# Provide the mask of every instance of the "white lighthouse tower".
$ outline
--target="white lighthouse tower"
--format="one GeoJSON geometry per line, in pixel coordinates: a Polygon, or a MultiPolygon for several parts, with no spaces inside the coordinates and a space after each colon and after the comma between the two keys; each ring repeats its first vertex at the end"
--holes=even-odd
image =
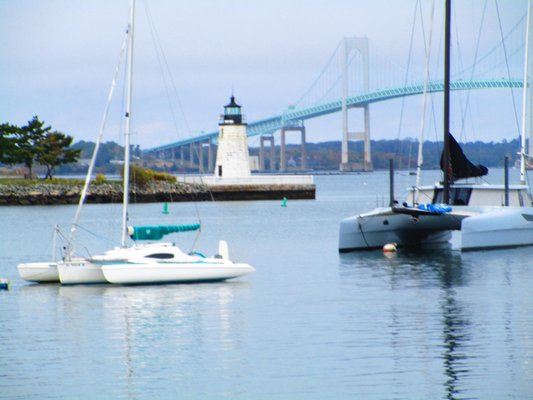
{"type": "Polygon", "coordinates": [[[230,103],[224,106],[224,113],[221,117],[219,125],[218,147],[215,168],[215,177],[220,178],[246,178],[251,176],[250,168],[249,151],[248,152],[246,125],[243,121],[241,110],[241,106],[236,103],[234,96],[231,96],[230,103]]]}

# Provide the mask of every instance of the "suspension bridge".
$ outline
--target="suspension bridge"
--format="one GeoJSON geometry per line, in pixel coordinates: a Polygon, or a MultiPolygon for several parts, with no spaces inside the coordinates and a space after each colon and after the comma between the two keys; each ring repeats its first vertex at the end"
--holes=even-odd
{"type": "MultiPolygon", "coordinates": [[[[370,140],[370,104],[411,96],[443,91],[444,85],[442,80],[430,80],[425,83],[420,79],[426,75],[421,71],[407,71],[382,57],[383,52],[373,51],[370,58],[368,38],[352,37],[342,40],[315,81],[300,99],[287,109],[277,115],[247,123],[247,137],[260,136],[259,161],[259,171],[275,171],[277,166],[279,172],[287,172],[286,145],[286,133],[292,131],[300,132],[301,138],[300,170],[306,170],[306,140],[305,121],[334,113],[341,113],[342,123],[342,148],[339,169],[343,171],[372,171],[370,140]],[[349,109],[363,109],[364,129],[360,132],[350,132],[348,123],[349,109]],[[363,163],[351,162],[348,147],[348,141],[364,141],[363,163]],[[275,135],[278,131],[280,135],[279,162],[276,156],[275,135]],[[270,148],[266,150],[265,144],[269,144],[270,148]]],[[[483,89],[523,88],[524,16],[506,35],[501,42],[490,49],[470,66],[452,75],[451,91],[465,91],[483,89]]],[[[213,170],[213,148],[217,145],[218,131],[214,131],[145,150],[156,154],[158,158],[176,161],[182,165],[197,166],[200,173],[213,170]],[[204,151],[208,153],[204,161],[204,151]]],[[[434,76],[443,76],[436,71],[434,76]]]]}

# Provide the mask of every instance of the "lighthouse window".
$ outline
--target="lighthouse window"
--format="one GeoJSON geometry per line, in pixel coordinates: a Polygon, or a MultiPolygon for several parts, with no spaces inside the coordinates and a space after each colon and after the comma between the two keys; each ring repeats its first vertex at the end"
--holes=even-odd
{"type": "Polygon", "coordinates": [[[226,108],[226,114],[229,115],[236,115],[240,114],[240,109],[236,107],[230,107],[226,108]]]}

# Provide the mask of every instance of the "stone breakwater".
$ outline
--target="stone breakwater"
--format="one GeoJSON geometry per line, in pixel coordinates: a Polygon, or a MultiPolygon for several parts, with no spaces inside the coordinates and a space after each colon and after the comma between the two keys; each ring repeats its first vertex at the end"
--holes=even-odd
{"type": "MultiPolygon", "coordinates": [[[[78,204],[83,185],[79,184],[48,184],[44,182],[30,185],[4,184],[0,185],[0,205],[42,205],[65,204],[78,204]]],[[[131,185],[130,190],[130,201],[141,203],[158,202],[199,201],[212,199],[211,195],[207,186],[198,184],[173,183],[165,182],[153,182],[143,185],[131,185]]],[[[123,193],[122,183],[116,182],[96,184],[90,186],[87,196],[86,203],[122,203],[123,193]]]]}
{"type": "MultiPolygon", "coordinates": [[[[315,199],[315,184],[284,184],[210,185],[195,183],[186,183],[152,182],[144,185],[131,185],[130,190],[130,202],[135,203],[195,201],[209,201],[216,200],[225,201],[248,200],[280,200],[284,198],[291,199],[315,199]]],[[[0,205],[47,205],[78,204],[82,188],[82,184],[50,184],[44,182],[30,185],[0,184],[0,205]]],[[[111,182],[100,184],[94,184],[89,188],[86,203],[121,203],[123,196],[122,182],[111,182]]]]}

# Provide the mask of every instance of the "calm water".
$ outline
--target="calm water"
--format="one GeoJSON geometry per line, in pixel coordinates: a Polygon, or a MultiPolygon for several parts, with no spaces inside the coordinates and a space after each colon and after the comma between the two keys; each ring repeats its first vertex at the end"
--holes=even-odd
{"type": "MultiPolygon", "coordinates": [[[[317,201],[290,201],[285,209],[279,201],[169,204],[170,215],[161,215],[162,204],[133,205],[130,216],[139,223],[194,222],[198,210],[204,228],[196,249],[210,254],[215,253],[219,237],[228,240],[232,258],[252,263],[258,271],[252,275],[227,283],[122,287],[104,285],[67,287],[29,284],[18,278],[15,265],[22,260],[36,261],[49,259],[52,226],[57,223],[66,228],[74,213],[73,206],[41,207],[0,207],[0,222],[4,238],[0,243],[0,277],[12,280],[10,291],[0,291],[0,399],[152,399],[156,398],[219,399],[533,399],[533,248],[462,253],[445,250],[417,253],[402,251],[389,259],[379,251],[339,255],[337,251],[338,222],[344,217],[367,210],[387,199],[388,177],[384,172],[370,175],[317,176],[317,201]]],[[[91,252],[102,251],[118,241],[119,205],[90,205],[85,208],[79,238],[91,252]]],[[[194,233],[175,237],[186,250],[193,243],[194,233]]],[[[396,183],[399,192],[409,183],[403,174],[396,183]]]]}

